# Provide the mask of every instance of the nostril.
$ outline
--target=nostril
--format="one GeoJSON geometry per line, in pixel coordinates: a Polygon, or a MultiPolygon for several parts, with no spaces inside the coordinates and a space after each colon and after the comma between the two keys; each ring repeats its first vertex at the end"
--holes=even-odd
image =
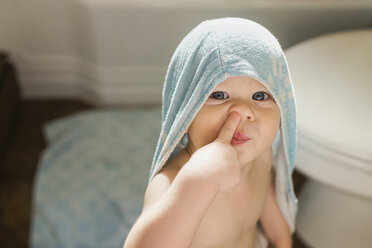
{"type": "Polygon", "coordinates": [[[247,115],[247,119],[250,121],[254,121],[255,119],[253,115],[247,115]]]}

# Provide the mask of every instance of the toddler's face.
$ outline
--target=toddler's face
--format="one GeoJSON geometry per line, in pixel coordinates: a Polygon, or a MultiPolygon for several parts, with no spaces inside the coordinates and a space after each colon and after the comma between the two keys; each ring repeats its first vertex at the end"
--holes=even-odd
{"type": "Polygon", "coordinates": [[[270,93],[263,85],[253,78],[246,76],[233,76],[228,78],[217,86],[202,107],[191,124],[188,130],[189,142],[187,149],[191,154],[200,148],[214,141],[228,116],[233,111],[239,112],[242,117],[237,130],[239,132],[251,139],[241,144],[233,144],[240,154],[241,159],[247,163],[251,162],[265,151],[270,148],[277,134],[280,123],[280,110],[270,93]]]}

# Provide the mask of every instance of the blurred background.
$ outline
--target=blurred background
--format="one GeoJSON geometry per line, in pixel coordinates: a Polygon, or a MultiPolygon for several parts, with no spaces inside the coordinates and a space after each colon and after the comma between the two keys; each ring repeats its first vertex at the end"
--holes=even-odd
{"type": "MultiPolygon", "coordinates": [[[[204,20],[229,16],[242,17],[258,22],[270,30],[278,39],[284,50],[316,37],[337,32],[372,28],[372,0],[208,0],[200,1],[167,0],[0,0],[0,197],[0,243],[2,247],[118,247],[107,241],[109,229],[104,227],[105,220],[100,214],[102,210],[107,216],[113,208],[105,203],[92,201],[95,196],[85,188],[93,184],[95,176],[91,173],[87,185],[71,186],[68,197],[62,193],[71,182],[86,177],[86,168],[97,173],[105,173],[108,167],[118,169],[123,166],[119,161],[126,160],[130,168],[122,172],[123,177],[137,173],[140,183],[135,193],[128,191],[133,202],[125,206],[120,218],[130,212],[131,217],[125,216],[127,227],[120,227],[120,220],[116,225],[118,234],[115,238],[119,245],[139,212],[145,185],[160,128],[160,112],[162,88],[169,61],[178,43],[191,29],[204,20]],[[134,147],[113,139],[119,136],[128,141],[133,139],[133,127],[139,127],[145,134],[134,147]],[[79,219],[92,204],[99,207],[91,211],[101,216],[94,223],[79,219]],[[101,245],[92,245],[87,240],[96,234],[105,235],[101,245]],[[67,173],[69,166],[84,164],[84,170],[73,171],[74,177],[67,173]],[[88,149],[95,154],[98,148],[105,155],[98,158],[83,152],[88,149]],[[80,189],[87,198],[74,203],[80,189]],[[115,146],[117,150],[109,156],[104,147],[115,146]],[[84,233],[85,239],[75,237],[74,234],[84,233]],[[60,184],[56,183],[62,173],[64,177],[60,184]],[[134,170],[132,165],[137,163],[142,165],[134,170]],[[144,160],[134,160],[133,156],[140,156],[144,160]],[[77,220],[85,224],[79,227],[77,220]],[[137,148],[141,153],[133,153],[137,148]],[[65,209],[63,201],[68,203],[65,209]]],[[[297,169],[293,176],[297,196],[301,195],[301,188],[309,177],[297,169]]],[[[294,238],[294,247],[306,247],[317,246],[308,244],[296,234],[294,238]]],[[[119,199],[122,187],[110,201],[119,199]]],[[[104,190],[111,191],[113,186],[106,183],[104,190]]],[[[132,179],[116,179],[127,182],[127,189],[132,179]]]]}

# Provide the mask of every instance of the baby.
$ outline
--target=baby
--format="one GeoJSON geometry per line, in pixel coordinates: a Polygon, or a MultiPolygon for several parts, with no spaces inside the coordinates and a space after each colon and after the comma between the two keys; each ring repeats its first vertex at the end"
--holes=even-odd
{"type": "Polygon", "coordinates": [[[127,236],[124,248],[184,248],[193,248],[222,247],[229,248],[268,247],[291,247],[291,235],[294,231],[294,222],[297,209],[297,200],[294,194],[291,178],[294,158],[296,126],[294,95],[285,57],[275,37],[266,29],[257,23],[241,18],[221,18],[203,22],[191,31],[178,46],[169,65],[163,91],[162,129],[155,153],[148,186],[145,195],[142,213],[127,236]]]}

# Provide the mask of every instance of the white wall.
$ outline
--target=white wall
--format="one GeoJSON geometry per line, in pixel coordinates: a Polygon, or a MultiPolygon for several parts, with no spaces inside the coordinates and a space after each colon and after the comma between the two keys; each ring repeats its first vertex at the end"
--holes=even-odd
{"type": "Polygon", "coordinates": [[[140,103],[161,103],[161,91],[168,63],[178,43],[191,29],[203,20],[226,16],[240,16],[259,22],[272,31],[284,48],[306,39],[326,33],[342,30],[368,27],[372,27],[372,1],[332,0],[327,2],[323,1],[298,0],[294,1],[281,0],[267,1],[219,0],[214,2],[207,0],[201,5],[194,1],[158,1],[142,0],[138,2],[113,0],[0,0],[0,49],[8,50],[18,69],[23,97],[27,99],[34,98],[78,97],[99,105],[106,105],[140,103]]]}

